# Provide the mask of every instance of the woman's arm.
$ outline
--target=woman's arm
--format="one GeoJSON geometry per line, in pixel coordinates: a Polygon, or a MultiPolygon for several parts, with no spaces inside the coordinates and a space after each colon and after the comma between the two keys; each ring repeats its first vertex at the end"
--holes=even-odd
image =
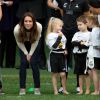
{"type": "Polygon", "coordinates": [[[2,17],[2,12],[1,1],[0,3],[0,21],[2,17]]]}
{"type": "Polygon", "coordinates": [[[90,7],[90,12],[94,13],[95,14],[100,14],[100,8],[95,8],[91,6],[90,7]]]}
{"type": "Polygon", "coordinates": [[[41,24],[37,22],[37,27],[39,34],[37,39],[33,44],[32,42],[31,48],[29,54],[30,55],[32,56],[37,46],[41,36],[42,29],[42,25],[41,24]]]}
{"type": "Polygon", "coordinates": [[[18,38],[19,32],[19,28],[20,28],[19,24],[15,26],[14,30],[14,34],[16,41],[16,42],[18,46],[23,52],[26,56],[28,53],[28,52],[25,47],[24,43],[19,42],[18,38]]]}
{"type": "Polygon", "coordinates": [[[56,10],[60,10],[61,15],[63,15],[63,13],[62,8],[61,10],[58,6],[58,4],[53,4],[53,0],[47,0],[47,3],[48,7],[56,10]]]}
{"type": "Polygon", "coordinates": [[[53,0],[47,0],[47,3],[48,7],[53,8],[51,9],[55,9],[58,10],[56,9],[60,10],[59,9],[58,5],[54,4],[56,5],[53,4],[53,0]]]}

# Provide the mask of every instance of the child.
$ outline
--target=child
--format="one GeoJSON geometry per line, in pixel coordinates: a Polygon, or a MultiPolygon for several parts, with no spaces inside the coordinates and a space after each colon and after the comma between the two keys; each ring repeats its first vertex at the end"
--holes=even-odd
{"type": "Polygon", "coordinates": [[[100,28],[99,23],[97,17],[98,16],[92,16],[94,15],[90,16],[87,16],[86,21],[87,19],[87,24],[89,28],[92,28],[90,40],[90,44],[88,52],[88,56],[87,54],[89,61],[91,58],[92,57],[93,58],[92,63],[88,62],[87,65],[87,66],[91,68],[90,75],[93,79],[94,85],[94,93],[93,91],[92,95],[98,95],[100,93],[100,89],[99,82],[100,84],[99,80],[97,70],[100,70],[100,28]]]}
{"type": "Polygon", "coordinates": [[[88,48],[87,44],[90,36],[90,33],[87,29],[86,20],[84,15],[80,16],[79,18],[77,18],[76,22],[77,20],[77,26],[79,30],[79,31],[75,33],[72,39],[72,45],[74,46],[73,50],[75,62],[75,71],[74,69],[75,74],[79,75],[79,80],[80,92],[77,94],[83,94],[83,79],[85,79],[86,83],[86,90],[85,94],[89,94],[90,92],[90,79],[88,74],[87,73],[85,74],[84,72],[86,68],[86,59],[88,48]]]}
{"type": "Polygon", "coordinates": [[[66,39],[62,32],[61,31],[63,24],[62,20],[61,20],[57,18],[51,17],[49,21],[47,30],[46,39],[46,43],[49,47],[51,49],[50,56],[50,63],[52,75],[52,80],[54,91],[54,95],[58,95],[57,84],[57,78],[58,74],[60,75],[61,79],[61,81],[63,89],[63,94],[66,94],[64,95],[68,94],[67,90],[66,89],[66,76],[65,72],[66,72],[65,56],[67,53],[65,45],[66,43],[66,39]]]}

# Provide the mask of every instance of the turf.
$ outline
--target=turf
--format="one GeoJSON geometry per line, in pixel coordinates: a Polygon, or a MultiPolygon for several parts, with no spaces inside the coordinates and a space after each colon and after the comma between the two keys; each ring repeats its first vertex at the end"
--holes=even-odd
{"type": "MultiPolygon", "coordinates": [[[[31,92],[27,91],[27,94],[24,96],[20,96],[18,95],[19,91],[19,69],[10,68],[6,69],[8,68],[3,68],[2,70],[3,84],[3,88],[5,92],[5,95],[1,96],[0,95],[0,100],[100,100],[100,95],[96,96],[90,95],[77,95],[76,92],[76,78],[74,74],[73,75],[73,71],[70,71],[69,74],[66,86],[68,91],[70,92],[70,94],[65,96],[66,95],[59,94],[58,96],[54,96],[53,93],[53,89],[51,79],[51,74],[45,70],[40,70],[41,78],[41,91],[42,95],[41,96],[37,96],[32,93],[34,92],[31,92]]],[[[32,78],[31,69],[27,69],[27,80],[26,84],[27,88],[26,90],[28,90],[28,89],[33,87],[33,82],[32,78]]],[[[93,86],[91,82],[91,91],[93,91],[93,86]]],[[[59,81],[60,81],[58,77],[58,87],[60,87],[59,81]]],[[[85,91],[85,86],[84,89],[85,91]]]]}

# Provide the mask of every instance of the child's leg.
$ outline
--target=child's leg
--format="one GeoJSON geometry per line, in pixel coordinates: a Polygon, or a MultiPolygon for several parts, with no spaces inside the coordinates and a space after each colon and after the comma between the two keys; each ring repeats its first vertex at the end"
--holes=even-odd
{"type": "Polygon", "coordinates": [[[76,91],[79,92],[80,91],[79,82],[79,75],[78,74],[76,75],[77,81],[77,86],[76,91]]]}
{"type": "Polygon", "coordinates": [[[85,94],[89,94],[90,92],[90,76],[89,75],[85,75],[84,77],[86,82],[86,90],[85,94]]]}
{"type": "Polygon", "coordinates": [[[99,95],[100,93],[100,73],[99,75],[100,71],[99,69],[98,71],[98,75],[99,87],[99,95]]]}
{"type": "Polygon", "coordinates": [[[58,94],[57,85],[57,77],[58,73],[52,73],[52,81],[54,90],[54,94],[57,95],[58,94]]]}
{"type": "Polygon", "coordinates": [[[99,94],[99,81],[97,73],[97,70],[96,69],[92,69],[93,79],[94,87],[95,89],[93,93],[92,94],[94,95],[99,94]]]}
{"type": "Polygon", "coordinates": [[[99,95],[100,93],[100,79],[99,81],[99,95]]]}
{"type": "Polygon", "coordinates": [[[77,94],[82,94],[83,92],[83,79],[84,79],[83,75],[79,75],[79,82],[80,92],[77,94]]]}
{"type": "MultiPolygon", "coordinates": [[[[68,72],[65,72],[66,79],[67,81],[68,73],[68,72]]],[[[62,84],[61,82],[61,86],[62,88],[62,84]]],[[[61,78],[60,79],[61,81],[61,78]]]]}
{"type": "Polygon", "coordinates": [[[66,76],[65,72],[61,72],[60,74],[62,86],[63,88],[63,92],[64,94],[68,94],[68,92],[66,90],[66,76]]]}
{"type": "MultiPolygon", "coordinates": [[[[60,76],[61,87],[59,89],[59,93],[62,93],[63,92],[62,81],[61,83],[61,78],[60,76]]],[[[66,78],[66,80],[67,82],[68,72],[65,72],[66,76],[65,74],[66,78]]]]}

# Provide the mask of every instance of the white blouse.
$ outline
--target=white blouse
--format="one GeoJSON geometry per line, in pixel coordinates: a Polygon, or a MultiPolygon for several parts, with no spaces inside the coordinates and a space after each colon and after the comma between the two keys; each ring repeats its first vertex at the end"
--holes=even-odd
{"type": "Polygon", "coordinates": [[[25,47],[24,43],[19,42],[18,39],[19,32],[20,26],[19,24],[16,25],[14,29],[14,35],[18,46],[24,53],[26,56],[27,54],[32,55],[33,54],[38,44],[39,40],[41,36],[42,29],[42,25],[40,23],[36,22],[39,35],[37,39],[34,43],[31,44],[31,48],[29,52],[29,54],[26,48],[25,47]]]}

